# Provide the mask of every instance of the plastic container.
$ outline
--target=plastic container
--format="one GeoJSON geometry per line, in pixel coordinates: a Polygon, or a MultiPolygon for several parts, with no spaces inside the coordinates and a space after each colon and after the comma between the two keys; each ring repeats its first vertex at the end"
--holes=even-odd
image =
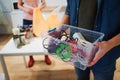
{"type": "Polygon", "coordinates": [[[41,36],[43,40],[43,46],[45,50],[46,53],[47,51],[47,53],[52,55],[56,55],[56,57],[64,61],[65,62],[69,63],[83,70],[85,70],[88,65],[94,57],[96,52],[97,52],[98,48],[98,47],[94,45],[95,42],[100,41],[101,41],[104,36],[104,34],[102,33],[89,30],[68,25],[61,25],[57,27],[47,31],[48,32],[45,32],[41,33],[41,36]]]}

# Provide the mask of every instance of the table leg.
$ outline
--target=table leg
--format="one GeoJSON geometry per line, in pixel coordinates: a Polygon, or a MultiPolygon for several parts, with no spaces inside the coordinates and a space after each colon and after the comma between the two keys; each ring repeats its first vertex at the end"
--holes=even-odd
{"type": "Polygon", "coordinates": [[[0,56],[0,59],[3,71],[5,75],[5,79],[8,80],[10,80],[8,73],[8,72],[5,62],[4,58],[1,54],[0,56]]]}
{"type": "Polygon", "coordinates": [[[25,56],[23,56],[24,62],[26,69],[28,67],[27,64],[25,56]]]}

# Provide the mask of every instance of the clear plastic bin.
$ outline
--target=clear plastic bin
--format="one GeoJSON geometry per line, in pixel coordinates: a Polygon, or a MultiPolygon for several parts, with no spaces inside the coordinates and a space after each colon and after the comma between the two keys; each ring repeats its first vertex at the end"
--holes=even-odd
{"type": "Polygon", "coordinates": [[[96,52],[97,52],[98,48],[98,47],[94,45],[95,42],[100,41],[101,41],[104,36],[104,34],[99,32],[89,30],[85,29],[72,26],[68,25],[62,25],[45,32],[41,33],[41,36],[43,40],[43,46],[45,50],[46,53],[47,51],[47,53],[52,55],[56,55],[56,57],[64,61],[65,62],[69,63],[83,70],[85,70],[88,65],[94,57],[96,52]]]}

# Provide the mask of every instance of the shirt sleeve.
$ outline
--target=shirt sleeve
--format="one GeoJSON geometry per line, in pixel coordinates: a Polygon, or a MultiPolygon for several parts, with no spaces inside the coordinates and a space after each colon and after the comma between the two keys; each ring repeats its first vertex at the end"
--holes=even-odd
{"type": "Polygon", "coordinates": [[[69,0],[67,0],[67,4],[65,14],[68,15],[70,14],[70,7],[69,0]]]}

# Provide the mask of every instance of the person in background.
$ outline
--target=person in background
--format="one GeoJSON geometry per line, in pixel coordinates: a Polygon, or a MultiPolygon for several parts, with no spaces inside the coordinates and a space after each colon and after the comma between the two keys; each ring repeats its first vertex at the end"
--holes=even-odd
{"type": "MultiPolygon", "coordinates": [[[[41,10],[42,9],[45,7],[46,7],[46,5],[45,0],[18,0],[18,8],[23,11],[24,11],[23,25],[23,29],[30,28],[32,27],[33,14],[33,10],[34,8],[39,6],[41,10]]],[[[34,59],[33,56],[29,56],[29,58],[28,67],[32,67],[34,63],[34,59]]],[[[45,60],[46,64],[49,64],[47,65],[51,64],[51,61],[48,55],[45,55],[45,60]]]]}
{"type": "Polygon", "coordinates": [[[68,24],[73,26],[77,26],[83,28],[92,30],[104,33],[105,35],[103,39],[103,41],[95,43],[97,44],[95,45],[99,47],[99,48],[94,58],[90,64],[89,62],[88,68],[85,70],[80,70],[79,68],[75,67],[75,69],[77,76],[77,80],[90,80],[90,70],[92,70],[94,76],[94,80],[113,80],[115,68],[116,68],[116,58],[117,60],[120,56],[120,14],[120,4],[119,6],[120,0],[67,0],[67,5],[64,17],[63,16],[62,24],[68,24]]]}

